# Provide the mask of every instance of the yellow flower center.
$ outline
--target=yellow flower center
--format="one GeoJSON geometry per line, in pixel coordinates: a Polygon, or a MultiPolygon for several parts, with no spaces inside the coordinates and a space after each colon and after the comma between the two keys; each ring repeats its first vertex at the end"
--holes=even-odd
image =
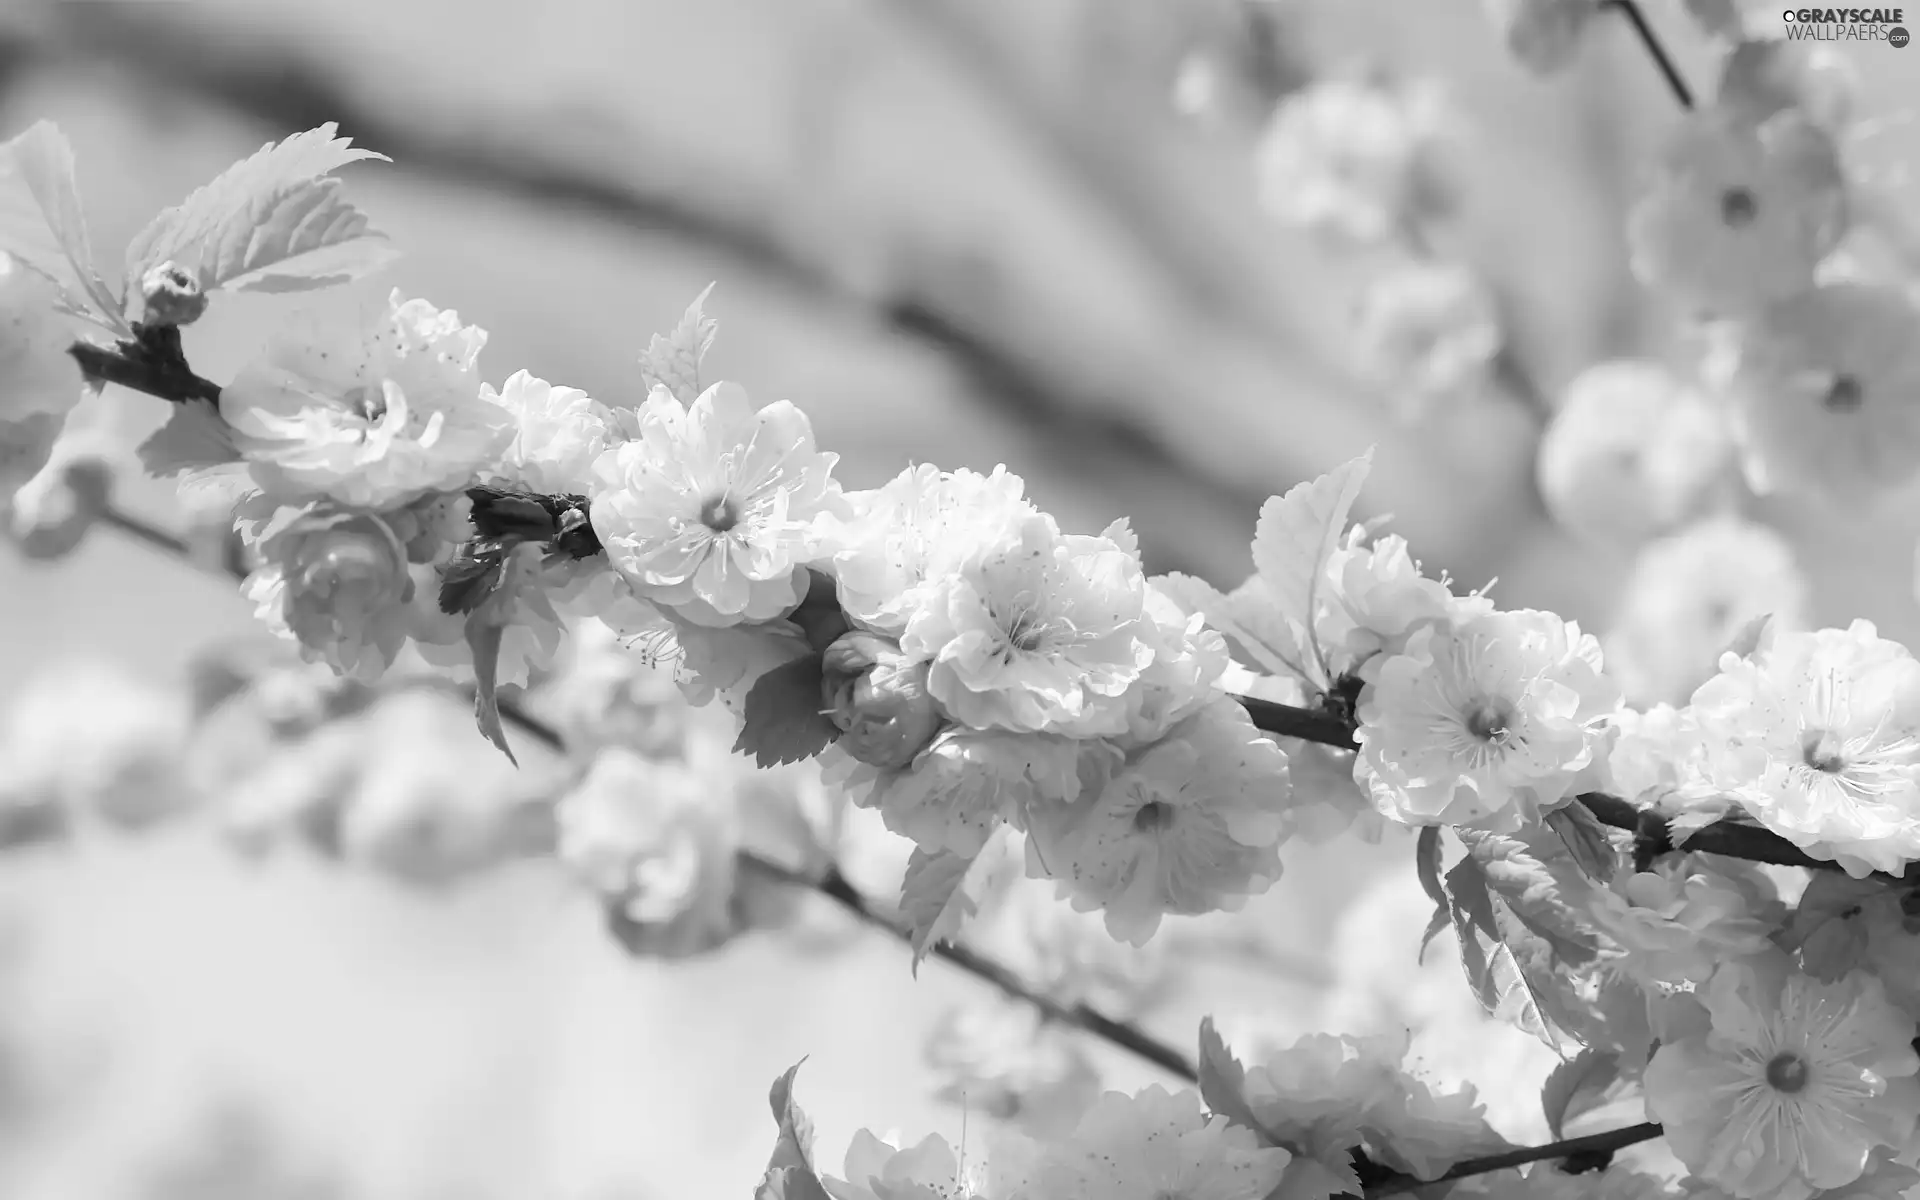
{"type": "Polygon", "coordinates": [[[725,533],[736,527],[740,521],[740,513],[738,508],[726,494],[708,499],[702,506],[699,513],[700,522],[716,533],[725,533]]]}
{"type": "Polygon", "coordinates": [[[1766,1082],[1779,1092],[1790,1094],[1797,1093],[1805,1089],[1809,1082],[1810,1070],[1805,1060],[1793,1052],[1783,1052],[1768,1062],[1765,1073],[1766,1082]]]}
{"type": "Polygon", "coordinates": [[[1723,222],[1729,229],[1741,229],[1752,223],[1758,215],[1758,199],[1751,190],[1741,185],[1725,189],[1720,198],[1720,211],[1723,222]]]}
{"type": "Polygon", "coordinates": [[[1865,399],[1864,388],[1856,377],[1846,374],[1838,374],[1821,400],[1823,407],[1830,412],[1841,413],[1850,413],[1862,408],[1865,399]]]}
{"type": "Polygon", "coordinates": [[[346,400],[350,409],[369,423],[377,423],[387,412],[387,403],[383,387],[376,385],[365,385],[348,394],[346,400]]]}
{"type": "Polygon", "coordinates": [[[1174,813],[1171,805],[1158,801],[1151,801],[1144,805],[1136,812],[1133,822],[1136,831],[1142,833],[1154,833],[1169,827],[1173,821],[1174,813]]]}
{"type": "Polygon", "coordinates": [[[1846,763],[1837,737],[1829,731],[1823,730],[1808,731],[1803,741],[1803,760],[1806,766],[1822,773],[1836,774],[1844,770],[1846,763]]]}
{"type": "Polygon", "coordinates": [[[1465,722],[1468,733],[1479,740],[1487,742],[1503,741],[1507,736],[1513,715],[1510,707],[1502,701],[1487,699],[1479,702],[1468,712],[1465,722]]]}

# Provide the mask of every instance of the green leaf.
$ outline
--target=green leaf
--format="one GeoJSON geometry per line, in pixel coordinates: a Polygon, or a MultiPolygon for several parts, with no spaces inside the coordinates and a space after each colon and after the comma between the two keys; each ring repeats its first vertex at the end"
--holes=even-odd
{"type": "Polygon", "coordinates": [[[769,1170],[755,1191],[754,1200],[834,1200],[817,1175],[810,1169],[794,1167],[769,1170]]]}
{"type": "Polygon", "coordinates": [[[1609,1091],[1620,1077],[1618,1054],[1610,1050],[1588,1048],[1556,1066],[1543,1083],[1541,1098],[1543,1112],[1555,1140],[1566,1138],[1565,1123],[1605,1102],[1609,1091]]]}
{"type": "Polygon", "coordinates": [[[121,337],[133,336],[121,312],[121,303],[98,274],[78,192],[73,151],[64,134],[52,122],[42,121],[0,147],[0,249],[59,288],[68,307],[121,337]]]}
{"type": "Polygon", "coordinates": [[[1614,844],[1610,832],[1589,809],[1576,801],[1548,814],[1544,822],[1560,839],[1575,866],[1589,879],[1603,885],[1609,883],[1619,866],[1619,850],[1614,844]]]}
{"type": "Polygon", "coordinates": [[[1351,511],[1370,470],[1373,451],[1371,447],[1365,454],[1338,467],[1315,480],[1297,485],[1283,496],[1271,498],[1262,506],[1252,547],[1253,560],[1259,578],[1271,594],[1280,614],[1310,637],[1324,564],[1345,533],[1351,511]]]}
{"type": "Polygon", "coordinates": [[[465,639],[472,655],[476,684],[476,722],[481,733],[517,766],[517,761],[506,739],[497,697],[497,679],[498,661],[505,623],[489,612],[478,611],[469,615],[464,627],[465,639]]]}
{"type": "Polygon", "coordinates": [[[1274,676],[1306,678],[1301,640],[1304,632],[1291,625],[1259,575],[1248,580],[1230,594],[1223,594],[1205,581],[1176,572],[1153,577],[1152,583],[1189,613],[1199,613],[1207,624],[1227,639],[1236,659],[1274,676]]]}
{"type": "Polygon", "coordinates": [[[823,711],[821,656],[811,653],[769,670],[752,685],[745,698],[742,728],[733,750],[752,755],[761,768],[802,761],[817,755],[837,738],[839,731],[823,711]]]}
{"type": "Polygon", "coordinates": [[[170,405],[168,418],[162,426],[138,447],[138,458],[148,473],[161,478],[241,462],[241,457],[233,442],[230,430],[213,405],[197,401],[170,405]]]}
{"type": "Polygon", "coordinates": [[[909,859],[903,880],[900,908],[912,934],[912,971],[917,976],[917,967],[936,943],[956,935],[965,919],[976,911],[976,904],[963,889],[967,874],[978,858],[945,851],[930,855],[922,847],[916,847],[909,859]]]}
{"type": "Polygon", "coordinates": [[[1258,1135],[1267,1147],[1280,1147],[1284,1145],[1281,1139],[1265,1126],[1246,1099],[1245,1092],[1246,1070],[1229,1050],[1210,1016],[1202,1019],[1199,1032],[1198,1088],[1209,1112],[1258,1135]]]}
{"type": "Polygon", "coordinates": [[[804,1059],[777,1078],[770,1089],[769,1104],[778,1128],[778,1138],[768,1164],[768,1170],[796,1168],[812,1172],[812,1145],[814,1134],[810,1119],[793,1099],[793,1089],[798,1070],[804,1063],[804,1059]]]}
{"type": "MultiPolygon", "coordinates": [[[[1558,909],[1556,875],[1528,853],[1525,841],[1457,830],[1470,851],[1445,876],[1452,925],[1461,947],[1462,966],[1477,1000],[1489,1014],[1515,1025],[1558,1051],[1569,1038],[1563,1034],[1588,1024],[1588,1006],[1576,992],[1580,984],[1574,971],[1598,958],[1598,938],[1558,909]]],[[[1555,867],[1572,875],[1581,886],[1588,886],[1567,863],[1555,867]]]]}
{"type": "Polygon", "coordinates": [[[1772,622],[1772,613],[1767,613],[1751,618],[1733,635],[1724,649],[1723,653],[1732,653],[1741,658],[1751,657],[1765,640],[1772,622]]]}
{"type": "Polygon", "coordinates": [[[1457,904],[1452,911],[1454,929],[1460,943],[1463,969],[1476,999],[1487,1014],[1514,1026],[1559,1051],[1562,1041],[1544,1014],[1541,997],[1529,972],[1499,932],[1499,921],[1490,907],[1483,923],[1469,904],[1457,904]]]}
{"type": "Polygon", "coordinates": [[[197,274],[203,289],[281,293],[314,289],[348,282],[379,269],[397,256],[397,250],[385,235],[371,229],[365,216],[341,196],[342,182],[329,178],[296,185],[286,191],[263,196],[247,212],[224,225],[209,240],[197,274]]]}
{"type": "Polygon", "coordinates": [[[204,283],[208,263],[218,261],[218,247],[244,244],[262,224],[262,215],[272,214],[313,186],[313,182],[352,163],[367,160],[388,161],[384,155],[352,146],[350,139],[336,137],[338,125],[329,123],[265,146],[174,207],[161,212],[127,247],[127,279],[137,281],[153,267],[169,261],[201,272],[204,283]]]}
{"type": "Polygon", "coordinates": [[[702,391],[700,367],[717,334],[717,322],[703,313],[703,307],[715,285],[710,283],[691,304],[672,333],[666,336],[654,335],[640,363],[643,382],[647,388],[664,387],[684,404],[691,404],[702,391]]]}
{"type": "Polygon", "coordinates": [[[1421,829],[1416,842],[1416,873],[1424,892],[1435,903],[1435,910],[1422,937],[1416,963],[1423,961],[1425,951],[1435,936],[1451,924],[1451,903],[1440,875],[1442,855],[1439,826],[1428,826],[1421,829]]]}
{"type": "Polygon", "coordinates": [[[1574,862],[1572,854],[1558,836],[1544,828],[1534,827],[1513,835],[1495,835],[1464,829],[1455,831],[1469,852],[1456,871],[1475,871],[1483,877],[1485,887],[1499,896],[1512,916],[1546,942],[1558,967],[1580,968],[1597,960],[1602,942],[1588,915],[1587,897],[1595,887],[1574,862]]]}
{"type": "Polygon", "coordinates": [[[476,540],[461,544],[450,561],[440,569],[441,583],[438,598],[439,611],[446,614],[472,613],[482,605],[500,585],[513,545],[496,540],[476,540]]]}

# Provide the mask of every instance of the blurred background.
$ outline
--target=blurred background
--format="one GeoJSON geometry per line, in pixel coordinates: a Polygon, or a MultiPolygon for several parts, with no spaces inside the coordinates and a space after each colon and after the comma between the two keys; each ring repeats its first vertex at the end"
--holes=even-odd
{"type": "MultiPolygon", "coordinates": [[[[1544,516],[1533,448],[1564,384],[1590,363],[1625,355],[1684,360],[1674,316],[1631,279],[1622,242],[1623,212],[1677,110],[1624,22],[1599,20],[1567,72],[1543,80],[1513,62],[1476,0],[439,0],[7,2],[0,10],[0,137],[51,117],[73,140],[95,242],[106,262],[147,219],[264,142],[328,121],[395,161],[350,169],[349,192],[406,253],[370,290],[401,286],[491,331],[482,367],[496,383],[518,367],[615,402],[638,400],[635,357],[711,281],[715,374],[805,409],[849,488],[877,485],[910,461],[1018,472],[1038,502],[1081,531],[1131,516],[1149,568],[1239,583],[1261,500],[1377,445],[1361,516],[1389,515],[1431,572],[1605,629],[1633,553],[1574,541],[1544,516]],[[1484,282],[1500,338],[1485,371],[1413,412],[1359,319],[1381,260],[1279,219],[1263,200],[1255,149],[1276,101],[1330,76],[1416,88],[1440,116],[1422,155],[1426,246],[1484,282]]],[[[968,1119],[921,1060],[928,1033],[977,986],[935,962],[912,978],[900,947],[815,913],[816,938],[750,937],[687,964],[629,958],[553,871],[527,865],[430,892],[308,857],[245,862],[199,829],[14,853],[0,862],[0,1195],[9,1200],[633,1200],[747,1195],[770,1146],[766,1084],[805,1055],[799,1088],[833,1166],[856,1127],[958,1136],[968,1119]]],[[[1283,883],[1231,928],[1256,927],[1258,954],[1201,956],[1146,1023],[1183,1046],[1201,1012],[1302,1030],[1335,1022],[1342,979],[1393,988],[1410,980],[1423,911],[1404,839],[1296,856],[1283,883]],[[1347,926],[1337,920],[1382,872],[1392,882],[1347,926]]],[[[207,643],[253,633],[247,606],[221,581],[104,530],[59,564],[0,555],[0,671],[10,682],[57,675],[86,659],[169,684],[207,643]]],[[[1820,624],[1870,616],[1888,636],[1913,640],[1913,505],[1869,513],[1760,506],[1794,543],[1820,624]]],[[[224,300],[187,337],[196,369],[224,380],[292,310],[327,296],[224,300]]],[[[1913,102],[1915,58],[1858,44],[1864,108],[1900,113],[1913,102]]],[[[1713,67],[1674,0],[1648,0],[1647,13],[1702,91],[1713,67]]],[[[180,521],[169,485],[125,480],[119,502],[162,527],[180,521]]],[[[160,403],[111,390],[99,400],[134,440],[160,421],[160,403]]],[[[1155,1082],[1149,1067],[1094,1053],[1105,1085],[1155,1082]]]]}

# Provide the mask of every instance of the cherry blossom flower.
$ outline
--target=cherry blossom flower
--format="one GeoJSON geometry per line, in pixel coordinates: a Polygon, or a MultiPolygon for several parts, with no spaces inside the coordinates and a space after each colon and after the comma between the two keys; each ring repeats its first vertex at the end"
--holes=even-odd
{"type": "Polygon", "coordinates": [[[1810,495],[1846,502],[1868,499],[1911,481],[1920,470],[1920,308],[1898,287],[1841,282],[1825,285],[1771,306],[1738,328],[1739,358],[1730,385],[1739,440],[1749,478],[1758,490],[1810,495]]]}
{"type": "Polygon", "coordinates": [[[785,400],[755,411],[743,388],[722,382],[685,407],[664,389],[656,389],[639,413],[638,437],[607,449],[595,463],[596,487],[590,492],[592,524],[608,556],[638,596],[696,625],[718,628],[782,617],[806,595],[813,520],[843,503],[831,472],[838,455],[816,451],[808,418],[785,400]]]}
{"type": "Polygon", "coordinates": [[[1710,405],[1700,392],[1657,363],[1621,359],[1589,367],[1570,384],[1540,445],[1536,471],[1543,499],[1556,521],[1585,540],[1629,546],[1672,529],[1699,512],[1732,476],[1733,446],[1725,416],[1710,405]]]}
{"type": "Polygon", "coordinates": [[[1846,1186],[1861,1178],[1877,1146],[1905,1150],[1920,1119],[1920,1059],[1913,1050],[1914,1019],[1889,1004],[1877,979],[1859,972],[1827,985],[1791,971],[1790,963],[1776,957],[1725,962],[1698,995],[1711,1021],[1706,1032],[1662,1043],[1644,1075],[1649,1113],[1662,1122],[1669,1147],[1700,1179],[1746,1200],[1806,1200],[1818,1191],[1846,1186]]]}
{"type": "Polygon", "coordinates": [[[1480,615],[1453,627],[1431,626],[1414,633],[1403,653],[1386,660],[1360,700],[1355,779],[1369,789],[1377,807],[1395,819],[1410,824],[1509,824],[1564,804],[1575,781],[1605,750],[1605,719],[1618,704],[1617,689],[1602,675],[1598,644],[1575,625],[1544,612],[1520,611],[1480,615]]]}
{"type": "Polygon", "coordinates": [[[1856,620],[1848,629],[1778,634],[1748,657],[1723,656],[1720,674],[1700,687],[1691,704],[1708,747],[1704,782],[1731,796],[1764,825],[1817,857],[1833,859],[1856,877],[1876,869],[1897,872],[1920,857],[1920,664],[1904,646],[1879,637],[1873,623],[1856,620]]]}
{"type": "Polygon", "coordinates": [[[931,660],[927,689],[956,721],[974,727],[1087,736],[1122,733],[1127,715],[1121,699],[1154,657],[1141,622],[1148,588],[1123,522],[1101,536],[1063,535],[1051,517],[1036,513],[1020,518],[1008,539],[981,548],[948,573],[927,582],[899,643],[907,655],[931,660]]]}
{"type": "Polygon", "coordinates": [[[1204,1200],[1264,1200],[1280,1182],[1291,1156],[1284,1149],[1262,1148],[1254,1132],[1229,1125],[1225,1116],[1207,1116],[1193,1091],[1171,1093],[1156,1085],[1131,1096],[1110,1091],[1098,1099],[1069,1138],[1048,1145],[1034,1169],[1032,1194],[1054,1200],[1158,1200],[1169,1195],[1204,1200]]]}
{"type": "Polygon", "coordinates": [[[482,393],[476,363],[487,334],[420,300],[403,301],[397,290],[369,327],[351,329],[308,323],[272,340],[263,358],[246,366],[220,394],[220,412],[257,485],[273,497],[292,500],[323,496],[345,505],[371,509],[394,507],[429,492],[461,490],[497,459],[513,438],[512,413],[482,393]]]}
{"type": "Polygon", "coordinates": [[[1162,740],[1129,755],[1100,786],[1086,788],[1076,803],[1040,808],[1029,814],[1028,874],[1057,880],[1060,892],[1083,910],[1100,908],[1112,935],[1139,946],[1152,936],[1165,914],[1192,915],[1239,907],[1248,896],[1266,891],[1280,876],[1279,845],[1289,827],[1287,761],[1275,744],[1258,733],[1237,701],[1223,696],[1173,728],[1162,740]]]}

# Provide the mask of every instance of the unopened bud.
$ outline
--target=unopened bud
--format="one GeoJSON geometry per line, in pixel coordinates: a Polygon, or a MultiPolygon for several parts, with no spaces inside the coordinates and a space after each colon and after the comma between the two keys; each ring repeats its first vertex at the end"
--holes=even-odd
{"type": "Polygon", "coordinates": [[[144,305],[142,324],[149,327],[176,327],[193,323],[203,315],[208,305],[208,298],[196,278],[170,261],[152,268],[142,277],[141,284],[144,305]]]}
{"type": "Polygon", "coordinates": [[[839,637],[826,650],[823,657],[823,694],[829,716],[842,735],[835,744],[858,761],[889,769],[907,766],[932,739],[943,723],[943,713],[927,689],[929,662],[909,659],[891,639],[856,631],[839,637]]]}

